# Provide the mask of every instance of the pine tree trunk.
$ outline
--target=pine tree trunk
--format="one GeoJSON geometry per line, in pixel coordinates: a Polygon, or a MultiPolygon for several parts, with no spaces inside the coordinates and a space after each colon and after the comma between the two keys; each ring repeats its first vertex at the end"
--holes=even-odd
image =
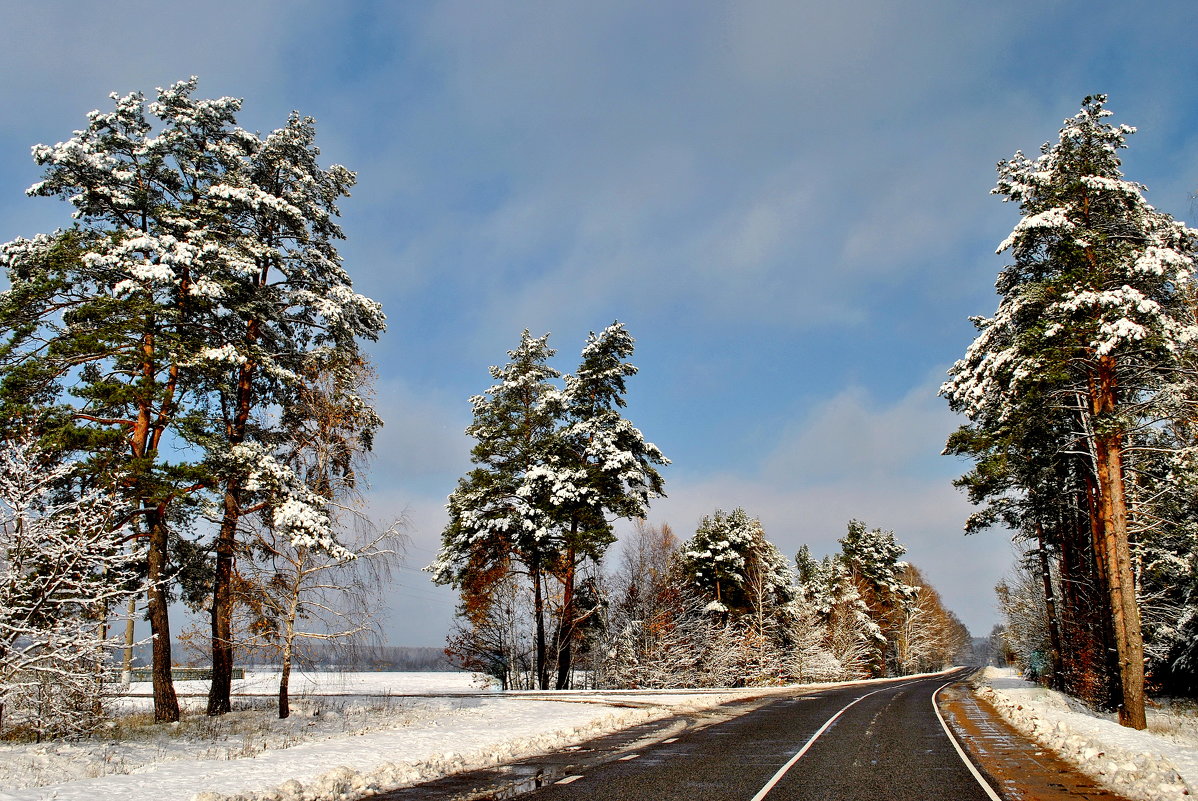
{"type": "MultiPolygon", "coordinates": [[[[233,592],[232,588],[237,530],[241,515],[241,479],[235,476],[227,479],[221,527],[216,545],[216,558],[211,615],[212,680],[210,686],[207,715],[227,714],[231,709],[231,685],[234,660],[234,645],[232,635],[233,592]]],[[[253,397],[253,376],[256,363],[247,360],[239,369],[235,410],[233,418],[226,426],[226,437],[230,448],[244,443],[253,397]]],[[[258,336],[258,323],[252,318],[247,324],[246,342],[248,347],[256,343],[258,336]]],[[[261,277],[265,281],[265,269],[261,277]]]]}
{"type": "Polygon", "coordinates": [[[154,703],[154,718],[156,722],[177,722],[180,718],[180,711],[171,673],[172,663],[168,603],[165,587],[168,534],[161,508],[157,508],[149,516],[149,544],[147,558],[148,575],[147,608],[152,638],[152,680],[154,703]]]}
{"type": "Polygon", "coordinates": [[[540,562],[539,555],[534,555],[530,571],[534,587],[535,645],[535,666],[537,689],[545,690],[549,689],[549,674],[547,662],[547,652],[544,603],[542,588],[540,562]]]}
{"type": "MultiPolygon", "coordinates": [[[[1103,541],[1103,530],[1101,504],[1101,490],[1097,482],[1096,471],[1097,458],[1095,449],[1084,472],[1085,478],[1087,509],[1086,517],[1079,528],[1088,529],[1086,576],[1088,581],[1084,588],[1085,603],[1076,610],[1081,623],[1085,625],[1090,641],[1090,649],[1087,653],[1086,699],[1101,707],[1118,706],[1122,697],[1121,682],[1115,656],[1114,614],[1111,608],[1107,564],[1103,541]]],[[[1091,443],[1097,438],[1090,436],[1091,443]]]]}
{"type": "Polygon", "coordinates": [[[566,555],[567,563],[565,576],[563,580],[563,602],[554,650],[557,655],[557,671],[556,690],[568,689],[572,666],[572,648],[574,637],[574,618],[575,580],[576,572],[574,547],[570,546],[566,555]]]}
{"type": "MultiPolygon", "coordinates": [[[[1120,725],[1138,729],[1146,729],[1144,686],[1144,659],[1139,610],[1135,592],[1127,527],[1127,515],[1122,466],[1122,431],[1099,431],[1095,438],[1095,464],[1099,490],[1099,499],[1102,530],[1102,550],[1113,621],[1122,699],[1118,712],[1120,725]]],[[[1115,366],[1113,357],[1100,357],[1098,374],[1091,384],[1091,394],[1095,416],[1100,421],[1115,410],[1115,366]]]]}
{"type": "Polygon", "coordinates": [[[1051,686],[1055,689],[1060,689],[1062,681],[1062,668],[1060,627],[1055,595],[1052,584],[1052,578],[1048,556],[1046,539],[1044,529],[1041,523],[1037,522],[1036,527],[1038,542],[1038,552],[1043,584],[1051,651],[1050,656],[1050,661],[1052,673],[1051,686]]]}
{"type": "Polygon", "coordinates": [[[1109,597],[1099,576],[1095,552],[1094,521],[1097,517],[1096,491],[1093,482],[1091,459],[1077,459],[1072,470],[1062,469],[1061,485],[1075,488],[1060,516],[1060,561],[1061,593],[1058,617],[1060,623],[1064,690],[1098,707],[1113,706],[1113,687],[1105,661],[1108,649],[1110,624],[1109,597]]]}
{"type": "Polygon", "coordinates": [[[213,716],[228,713],[231,709],[231,687],[234,658],[234,650],[232,638],[232,626],[234,547],[239,510],[238,487],[236,481],[230,481],[225,494],[223,520],[216,544],[216,557],[211,614],[211,662],[212,675],[206,714],[213,716]]]}

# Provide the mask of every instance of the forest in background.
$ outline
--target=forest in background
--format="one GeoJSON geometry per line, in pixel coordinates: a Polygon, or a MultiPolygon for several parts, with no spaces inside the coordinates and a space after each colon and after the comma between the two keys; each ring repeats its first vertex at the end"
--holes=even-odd
{"type": "Polygon", "coordinates": [[[669,461],[623,414],[628,378],[636,374],[633,338],[619,321],[587,338],[576,373],[563,375],[549,363],[556,354],[547,335],[535,337],[525,330],[506,364],[489,369],[496,383],[472,399],[473,468],[449,497],[449,518],[437,560],[427,568],[436,582],[457,587],[461,600],[449,650],[463,666],[496,676],[506,688],[737,686],[898,675],[946,667],[966,644],[969,635],[915,568],[900,560],[904,551],[892,534],[851,520],[839,553],[816,562],[804,547],[793,562],[768,540],[761,522],[740,508],[706,515],[691,538],[681,543],[668,525],[649,526],[644,519],[652,499],[665,493],[658,467],[669,461]],[[615,540],[613,522],[631,517],[637,525],[614,574],[604,572],[604,559],[615,540]]]}

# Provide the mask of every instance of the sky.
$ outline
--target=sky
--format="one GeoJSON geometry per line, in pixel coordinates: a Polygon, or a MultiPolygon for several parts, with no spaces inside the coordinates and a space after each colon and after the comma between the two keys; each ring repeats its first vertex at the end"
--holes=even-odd
{"type": "Polygon", "coordinates": [[[924,0],[673,2],[322,2],[249,0],[187,4],[130,1],[0,4],[0,242],[70,224],[66,203],[23,195],[40,176],[29,147],[66,140],[111,93],[147,92],[196,74],[199,95],[244,97],[240,125],[263,133],[282,125],[291,109],[315,117],[323,160],[356,170],[359,184],[341,206],[346,240],[340,249],[357,290],[383,303],[389,331],[369,349],[378,369],[377,404],[386,422],[372,462],[368,503],[376,520],[404,519],[408,536],[404,564],[388,587],[387,640],[396,645],[441,645],[450,624],[456,596],[419,571],[436,556],[448,492],[469,468],[469,396],[483,391],[524,328],[551,335],[560,370],[573,370],[587,333],[621,320],[638,341],[627,415],[673,461],[648,519],[688,537],[704,514],[743,506],[788,555],[806,543],[817,556],[836,550],[850,518],[893,531],[913,562],[976,636],[998,620],[992,589],[1014,559],[1009,532],[962,535],[969,504],[950,484],[969,464],[939,454],[949,433],[961,423],[936,391],[975,333],[968,317],[994,312],[994,278],[1005,262],[993,253],[1019,217],[992,195],[996,163],[1019,150],[1034,154],[1091,93],[1108,93],[1115,121],[1139,127],[1125,155],[1125,174],[1147,185],[1151,204],[1193,224],[1198,180],[1198,5],[1189,0],[1133,4],[1052,0],[983,3],[924,0]]]}

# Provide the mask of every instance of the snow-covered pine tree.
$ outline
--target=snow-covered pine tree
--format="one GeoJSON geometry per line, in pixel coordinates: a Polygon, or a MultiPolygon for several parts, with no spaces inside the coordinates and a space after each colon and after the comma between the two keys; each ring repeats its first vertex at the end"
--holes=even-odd
{"type": "Polygon", "coordinates": [[[955,408],[973,419],[1003,421],[1030,408],[1029,401],[1053,399],[1060,408],[1073,410],[1088,454],[1094,481],[1087,509],[1100,545],[1098,573],[1108,593],[1121,685],[1120,723],[1136,728],[1144,728],[1143,647],[1132,563],[1129,512],[1126,464],[1133,433],[1181,405],[1189,407],[1195,395],[1190,353],[1198,336],[1190,301],[1197,233],[1147,204],[1143,187],[1122,177],[1118,152],[1133,129],[1106,123],[1105,95],[1086,97],[1078,115],[1066,121],[1056,143],[1047,143],[1034,161],[1020,153],[1000,164],[996,194],[1019,204],[1022,218],[997,252],[1011,251],[1014,261],[998,277],[999,306],[993,318],[975,320],[980,332],[941,390],[955,408]]]}
{"type": "Polygon", "coordinates": [[[793,681],[802,683],[835,681],[848,676],[844,666],[828,646],[825,630],[813,608],[797,599],[792,604],[793,608],[789,616],[790,626],[782,667],[784,674],[790,676],[793,681]]]}
{"type": "Polygon", "coordinates": [[[5,404],[41,422],[42,442],[88,454],[93,470],[111,473],[137,513],[135,521],[147,543],[148,611],[153,637],[155,718],[176,721],[180,714],[170,674],[168,531],[172,514],[207,479],[194,460],[165,447],[179,432],[180,420],[195,397],[195,364],[221,355],[208,350],[215,308],[231,265],[241,261],[211,224],[204,194],[253,147],[253,137],[233,124],[239,102],[231,98],[196,100],[190,97],[195,82],[183,82],[161,91],[149,104],[141,93],[113,97],[113,111],[89,113],[87,126],[63,143],[33,148],[34,159],[45,168],[44,178],[27,191],[33,195],[65,198],[74,206],[74,229],[7,242],[0,250],[12,286],[0,304],[0,323],[8,336],[5,351],[5,404]],[[68,381],[73,402],[62,397],[62,385],[68,381]]]}
{"type": "Polygon", "coordinates": [[[626,380],[639,370],[627,360],[633,355],[635,341],[618,320],[597,334],[589,333],[577,372],[565,377],[565,391],[548,398],[548,408],[560,416],[563,426],[552,441],[553,449],[548,461],[532,475],[534,496],[546,498],[560,538],[560,560],[555,572],[562,584],[562,602],[553,639],[553,651],[557,660],[556,688],[565,690],[571,680],[573,651],[581,626],[590,616],[577,606],[576,587],[578,571],[586,561],[597,565],[615,538],[612,529],[613,519],[646,517],[651,499],[664,496],[664,482],[657,468],[670,462],[619,410],[626,406],[626,380]]]}
{"type": "Polygon", "coordinates": [[[221,493],[225,519],[218,542],[213,619],[215,670],[213,711],[227,710],[227,677],[231,666],[227,627],[232,535],[239,509],[261,502],[294,519],[296,535],[328,540],[319,509],[297,506],[294,497],[242,498],[249,470],[274,447],[279,431],[254,428],[254,412],[285,407],[305,361],[324,348],[356,351],[357,338],[373,338],[383,329],[379,305],[354,293],[331,241],[341,236],[332,218],[354,176],[342,167],[318,168],[311,120],[293,116],[286,127],[263,139],[236,126],[239,99],[197,99],[195,78],[159,90],[150,103],[139,93],[114,98],[114,111],[90,113],[87,126],[63,144],[35,147],[34,157],[47,171],[29,194],[63,197],[75,205],[75,229],[7,243],[0,254],[13,285],[0,301],[0,321],[9,337],[0,353],[5,368],[3,400],[10,412],[38,418],[46,442],[88,454],[95,469],[119,473],[148,544],[149,615],[154,636],[155,715],[160,721],[179,718],[170,674],[168,528],[199,490],[221,493]],[[193,450],[164,447],[183,440],[208,451],[204,460],[193,450]],[[65,382],[76,399],[68,402],[61,393],[65,382]]]}
{"type": "Polygon", "coordinates": [[[905,553],[905,548],[897,543],[893,533],[879,528],[869,529],[862,521],[850,520],[846,535],[841,540],[841,559],[860,598],[877,629],[871,643],[869,662],[870,669],[874,675],[896,675],[899,670],[895,657],[895,643],[899,627],[906,613],[906,607],[916,594],[916,590],[902,581],[902,573],[909,566],[899,558],[905,553]]]}
{"type": "Polygon", "coordinates": [[[39,447],[34,438],[26,434],[0,440],[0,738],[16,730],[42,737],[85,734],[99,723],[107,649],[116,645],[106,638],[108,612],[142,589],[128,545],[127,510],[118,498],[102,488],[89,486],[78,463],[60,462],[39,447]]]}
{"type": "Polygon", "coordinates": [[[490,374],[497,383],[470,400],[475,418],[465,432],[476,440],[471,457],[476,467],[461,479],[448,500],[449,523],[442,534],[442,547],[435,562],[428,567],[434,582],[454,586],[462,593],[458,616],[488,626],[489,611],[511,570],[518,566],[528,576],[534,595],[534,667],[537,687],[548,690],[549,666],[547,658],[545,584],[548,569],[559,556],[560,543],[545,495],[543,475],[557,441],[558,423],[549,401],[560,373],[547,363],[556,353],[548,344],[548,335],[534,337],[525,329],[518,346],[508,354],[510,361],[502,367],[490,367],[490,374]]]}
{"type": "MultiPolygon", "coordinates": [[[[207,432],[195,438],[205,445],[213,472],[220,476],[223,494],[211,609],[213,670],[207,714],[229,712],[233,653],[231,634],[233,565],[239,518],[249,509],[265,505],[275,517],[292,510],[305,524],[292,530],[298,547],[337,551],[336,539],[319,507],[302,510],[302,498],[247,493],[246,484],[259,459],[259,453],[295,439],[294,409],[305,409],[305,386],[324,381],[354,364],[365,365],[359,341],[376,339],[386,326],[379,304],[355,292],[334,243],[344,237],[335,219],[339,214],[337,200],[348,195],[356,176],[339,164],[323,169],[318,162],[314,120],[292,113],[286,126],[251,144],[253,149],[224,172],[220,181],[206,189],[206,205],[211,208],[212,224],[237,258],[224,278],[220,299],[220,323],[203,364],[213,420],[207,432]],[[282,415],[261,413],[267,409],[282,409],[282,415]]],[[[372,431],[382,423],[361,393],[341,399],[356,418],[355,448],[369,448],[372,431]]]]}
{"type": "Polygon", "coordinates": [[[1061,390],[1050,385],[1023,393],[1020,413],[1011,415],[996,405],[986,409],[951,435],[944,453],[972,458],[975,467],[953,483],[966,491],[971,503],[983,507],[966,519],[966,534],[1002,524],[1033,549],[1034,563],[1028,566],[1040,576],[1048,619],[1050,669],[1040,673],[1041,679],[1098,707],[1118,704],[1118,681],[1111,678],[1106,656],[1113,647],[1108,597],[1099,574],[1090,511],[1096,487],[1080,407],[1074,401],[1062,406],[1061,390]]]}
{"type": "Polygon", "coordinates": [[[719,510],[701,520],[694,536],[683,545],[679,554],[681,567],[691,587],[706,603],[704,610],[723,637],[737,636],[733,655],[737,660],[738,681],[758,684],[773,683],[795,677],[788,674],[793,649],[809,641],[808,633],[799,629],[802,617],[793,567],[774,544],[767,539],[760,521],[749,516],[742,507],[728,513],[719,510]]]}
{"type": "Polygon", "coordinates": [[[693,537],[682,545],[680,555],[683,563],[690,572],[695,586],[710,598],[709,609],[714,612],[741,614],[749,610],[750,606],[745,587],[750,571],[764,570],[763,580],[767,588],[766,595],[775,606],[793,598],[794,586],[789,563],[766,538],[759,519],[750,517],[743,508],[738,507],[728,514],[720,509],[702,519],[693,537]]]}
{"type": "Polygon", "coordinates": [[[546,363],[556,352],[547,345],[548,335],[536,339],[526,330],[506,367],[491,367],[491,375],[500,382],[472,400],[474,421],[466,432],[478,440],[471,457],[477,467],[462,479],[447,503],[450,521],[443,534],[440,555],[430,567],[434,582],[453,585],[462,592],[461,616],[479,615],[485,621],[490,589],[517,565],[527,573],[534,593],[536,685],[547,690],[554,665],[558,689],[569,685],[574,645],[595,606],[584,610],[577,602],[578,571],[588,562],[597,563],[613,540],[612,520],[623,517],[644,517],[650,499],[661,495],[663,482],[655,467],[669,462],[618,410],[624,406],[625,378],[637,372],[626,360],[633,353],[633,339],[619,322],[588,338],[577,374],[566,377],[564,390],[552,383],[562,375],[546,363]],[[561,584],[551,641],[546,623],[550,582],[561,584]]]}

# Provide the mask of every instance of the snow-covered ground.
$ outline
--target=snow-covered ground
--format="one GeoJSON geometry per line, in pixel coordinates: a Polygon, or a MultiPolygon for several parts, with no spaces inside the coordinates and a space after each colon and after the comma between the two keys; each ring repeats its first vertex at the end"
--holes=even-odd
{"type": "MultiPolygon", "coordinates": [[[[203,715],[207,682],[177,682],[187,714],[181,723],[164,727],[149,724],[148,683],[136,685],[113,705],[122,711],[117,727],[107,735],[76,743],[0,744],[0,801],[115,801],[143,797],[163,801],[350,799],[468,769],[484,767],[555,749],[674,712],[704,708],[764,690],[533,693],[496,693],[465,673],[324,673],[298,677],[293,683],[293,715],[282,722],[273,715],[277,674],[249,673],[234,686],[239,711],[215,720],[203,715]]],[[[1012,671],[989,668],[982,674],[978,691],[1016,726],[1125,795],[1147,801],[1177,801],[1186,790],[1198,796],[1198,709],[1151,709],[1149,732],[1134,732],[1062,695],[1018,679],[1012,671]]]]}
{"type": "MultiPolygon", "coordinates": [[[[207,682],[177,682],[186,713],[179,725],[150,726],[148,697],[123,697],[114,704],[127,715],[105,736],[74,743],[0,744],[0,799],[7,801],[114,801],[137,798],[171,801],[246,799],[281,801],[321,798],[351,799],[463,770],[492,765],[557,748],[678,711],[698,709],[763,691],[747,690],[677,692],[553,693],[554,701],[539,693],[495,693],[465,673],[313,673],[292,682],[293,698],[291,718],[281,721],[275,717],[276,674],[248,673],[244,681],[234,682],[235,704],[243,708],[219,719],[203,716],[207,682]]],[[[149,694],[149,684],[133,684],[130,695],[149,694]]]]}
{"type": "Polygon", "coordinates": [[[1186,794],[1198,796],[1198,709],[1167,706],[1150,707],[1148,712],[1149,728],[1145,731],[1131,730],[1118,724],[1113,716],[1094,712],[1072,698],[1018,678],[1014,670],[988,667],[975,680],[978,694],[989,702],[1021,732],[1054,751],[1111,789],[1130,798],[1146,801],[1176,801],[1186,794]]]}

